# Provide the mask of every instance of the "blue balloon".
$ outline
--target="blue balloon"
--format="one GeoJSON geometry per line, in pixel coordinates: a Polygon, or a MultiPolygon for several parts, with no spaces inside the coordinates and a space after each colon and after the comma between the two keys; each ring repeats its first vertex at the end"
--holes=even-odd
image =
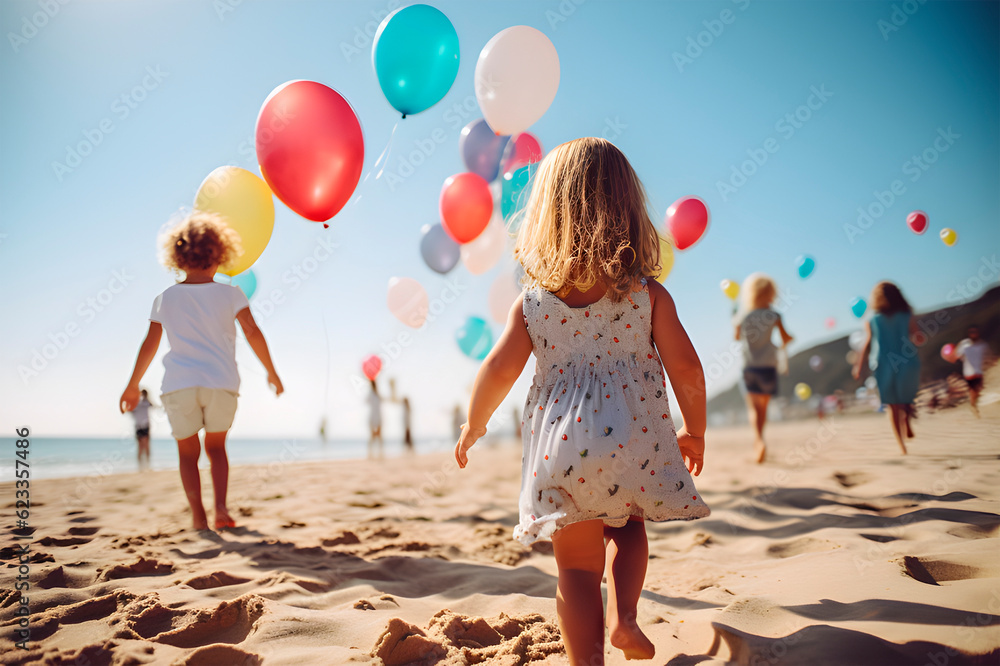
{"type": "Polygon", "coordinates": [[[851,305],[851,309],[853,313],[856,317],[861,318],[864,314],[867,309],[867,303],[863,298],[857,297],[852,301],[851,305]]]}
{"type": "Polygon", "coordinates": [[[461,351],[466,355],[476,360],[483,360],[487,356],[493,345],[491,329],[486,321],[480,317],[470,316],[462,327],[456,331],[456,341],[461,351]]]}
{"type": "Polygon", "coordinates": [[[802,255],[797,258],[798,275],[804,279],[810,276],[815,267],[815,262],[810,256],[802,255]]]}
{"type": "Polygon", "coordinates": [[[459,150],[464,163],[469,171],[482,177],[488,182],[495,180],[499,174],[501,160],[510,137],[496,135],[483,118],[470,123],[463,128],[459,140],[459,150]]]}
{"type": "Polygon", "coordinates": [[[231,284],[240,288],[244,293],[248,300],[252,298],[257,288],[257,280],[255,274],[252,269],[249,269],[231,278],[231,284]]]}
{"type": "Polygon", "coordinates": [[[538,164],[533,163],[503,175],[501,199],[501,212],[505,221],[510,223],[515,217],[513,227],[509,229],[513,233],[519,225],[519,216],[514,215],[525,207],[529,198],[534,174],[537,170],[538,164]]]}
{"type": "Polygon", "coordinates": [[[420,245],[420,252],[427,266],[436,272],[446,274],[458,263],[461,252],[461,246],[449,236],[440,223],[433,225],[425,225],[422,230],[423,235],[420,245]]]}
{"type": "Polygon", "coordinates": [[[374,38],[372,54],[373,67],[381,88],[389,103],[405,117],[422,111],[436,104],[451,88],[459,70],[459,43],[455,28],[445,14],[430,5],[417,4],[395,10],[382,21],[374,38]]]}

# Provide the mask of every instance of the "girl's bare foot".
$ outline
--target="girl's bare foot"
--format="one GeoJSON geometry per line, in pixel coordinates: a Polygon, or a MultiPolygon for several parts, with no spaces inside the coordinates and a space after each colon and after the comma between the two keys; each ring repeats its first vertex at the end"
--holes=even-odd
{"type": "Polygon", "coordinates": [[[221,508],[216,507],[215,526],[216,529],[225,529],[236,527],[234,519],[230,515],[225,507],[221,508]]]}
{"type": "Polygon", "coordinates": [[[207,514],[206,516],[204,509],[199,510],[192,510],[192,525],[194,530],[204,530],[209,528],[207,514]]]}
{"type": "Polygon", "coordinates": [[[655,647],[638,626],[635,621],[628,622],[619,620],[609,627],[609,639],[612,646],[622,651],[626,660],[641,659],[652,659],[655,653],[655,647]]]}
{"type": "Polygon", "coordinates": [[[755,462],[759,464],[764,462],[766,457],[766,445],[763,439],[759,438],[755,440],[755,462]]]}

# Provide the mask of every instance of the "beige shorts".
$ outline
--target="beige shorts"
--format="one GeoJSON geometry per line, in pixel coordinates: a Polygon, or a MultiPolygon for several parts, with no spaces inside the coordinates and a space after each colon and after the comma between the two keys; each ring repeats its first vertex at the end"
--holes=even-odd
{"type": "Polygon", "coordinates": [[[161,400],[170,424],[173,437],[179,441],[196,434],[203,428],[208,432],[224,432],[229,430],[233,423],[237,405],[237,394],[223,389],[200,387],[194,387],[174,391],[161,395],[161,400]]]}

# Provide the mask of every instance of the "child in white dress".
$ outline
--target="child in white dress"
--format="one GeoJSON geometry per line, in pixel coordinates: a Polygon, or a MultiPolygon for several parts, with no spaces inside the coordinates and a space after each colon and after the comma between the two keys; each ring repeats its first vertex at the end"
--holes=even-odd
{"type": "Polygon", "coordinates": [[[513,534],[522,544],[551,538],[558,567],[557,614],[568,654],[572,664],[602,664],[604,651],[604,614],[600,582],[607,567],[608,591],[607,623],[611,643],[629,658],[652,658],[655,649],[636,623],[637,605],[645,575],[648,553],[644,522],[700,518],[710,513],[690,477],[702,471],[706,414],[704,374],[694,348],[680,323],[670,294],[650,277],[659,271],[659,238],[649,216],[643,187],[623,154],[608,141],[586,137],[559,146],[542,161],[520,228],[515,253],[524,268],[526,289],[512,307],[505,330],[479,371],[456,453],[461,468],[468,464],[467,452],[486,431],[486,423],[512,387],[532,352],[536,359],[535,378],[526,403],[522,429],[523,449],[520,521],[513,534]],[[684,428],[675,432],[666,395],[667,376],[675,390],[684,418],[684,428]]]}

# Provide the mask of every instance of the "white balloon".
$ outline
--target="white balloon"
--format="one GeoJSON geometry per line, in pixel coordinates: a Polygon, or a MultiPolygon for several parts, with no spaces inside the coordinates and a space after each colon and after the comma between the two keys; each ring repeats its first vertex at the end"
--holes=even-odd
{"type": "Polygon", "coordinates": [[[494,217],[480,235],[472,241],[461,246],[461,259],[466,268],[474,275],[480,275],[488,271],[495,266],[502,256],[506,247],[507,239],[507,233],[501,222],[496,221],[496,213],[494,217]]]}
{"type": "Polygon", "coordinates": [[[856,331],[849,335],[848,341],[850,349],[860,352],[863,348],[866,338],[866,333],[863,331],[856,331]]]}
{"type": "Polygon", "coordinates": [[[429,301],[427,293],[421,284],[414,279],[406,277],[400,278],[394,277],[389,280],[387,299],[387,304],[390,312],[402,322],[410,327],[419,328],[425,323],[429,308],[429,301]]]}
{"type": "Polygon", "coordinates": [[[543,115],[552,103],[558,89],[560,74],[559,58],[554,46],[545,34],[532,27],[520,25],[508,28],[496,34],[482,49],[475,70],[476,96],[485,119],[493,131],[500,135],[514,135],[525,131],[543,115]]]}
{"type": "Polygon", "coordinates": [[[488,298],[491,316],[496,322],[506,323],[511,307],[521,292],[513,271],[504,269],[496,278],[491,286],[488,298]]]}

